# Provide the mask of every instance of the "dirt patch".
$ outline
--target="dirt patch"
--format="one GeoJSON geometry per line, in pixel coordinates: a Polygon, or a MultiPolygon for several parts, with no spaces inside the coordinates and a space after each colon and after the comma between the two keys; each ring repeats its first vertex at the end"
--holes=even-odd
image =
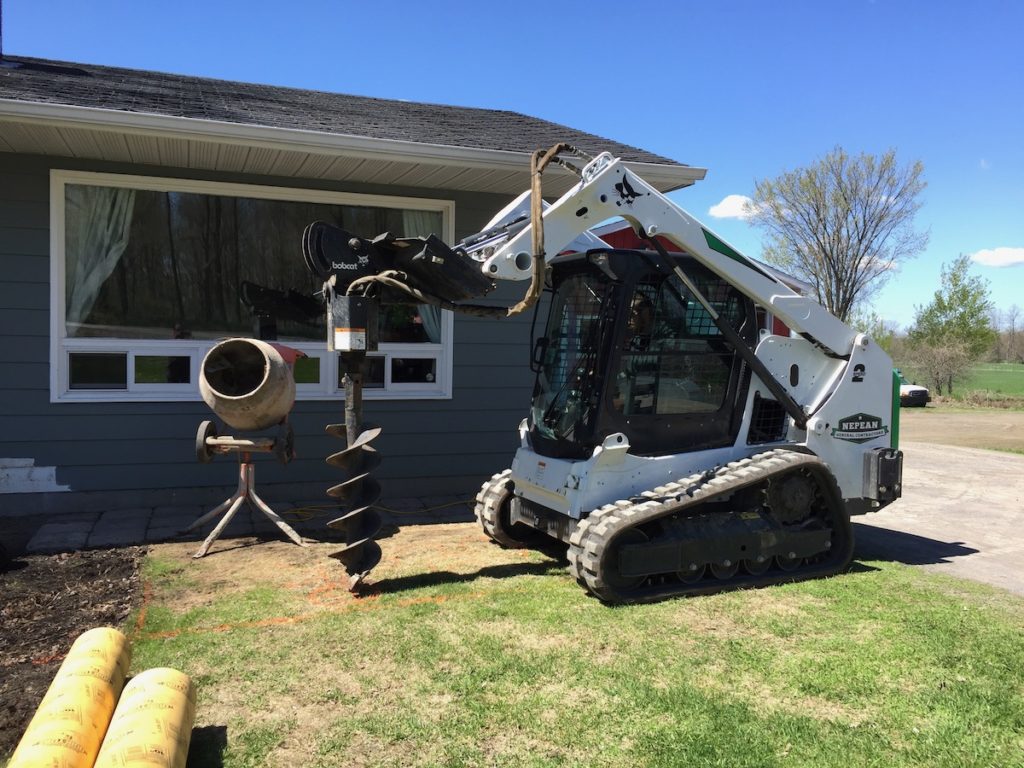
{"type": "Polygon", "coordinates": [[[99,626],[121,626],[139,601],[138,567],[142,551],[139,547],[115,550],[66,553],[49,556],[27,556],[16,559],[0,576],[0,622],[3,628],[3,643],[0,652],[0,756],[13,750],[72,643],[83,631],[99,626]]]}
{"type": "MultiPolygon", "coordinates": [[[[152,546],[150,552],[167,579],[154,578],[154,593],[159,596],[164,588],[173,592],[176,610],[182,611],[209,604],[233,593],[243,592],[257,586],[283,590],[294,597],[300,610],[336,609],[362,602],[348,591],[348,579],[341,565],[328,556],[341,546],[336,543],[314,543],[304,549],[288,542],[243,538],[218,543],[208,556],[193,561],[195,542],[171,543],[152,546]]],[[[476,579],[545,570],[544,556],[530,550],[503,550],[487,541],[476,523],[427,525],[387,530],[378,539],[384,553],[381,564],[372,572],[361,591],[365,597],[447,582],[468,582],[476,579]]]]}
{"type": "MultiPolygon", "coordinates": [[[[363,598],[349,593],[347,576],[339,563],[328,556],[340,547],[337,543],[313,543],[304,549],[284,540],[235,539],[219,542],[207,557],[193,561],[196,542],[175,542],[151,546],[147,573],[154,604],[167,604],[170,597],[177,613],[220,603],[256,588],[277,592],[273,608],[281,613],[231,625],[198,627],[183,631],[219,631],[241,626],[269,626],[303,622],[328,612],[371,611],[420,603],[478,599],[483,593],[473,589],[456,594],[402,594],[419,587],[543,572],[558,565],[540,553],[527,550],[504,550],[487,541],[476,523],[413,526],[385,531],[379,542],[383,551],[382,563],[371,573],[363,598]],[[400,598],[396,601],[379,599],[390,595],[400,598]]],[[[425,721],[445,719],[454,702],[442,697],[409,698],[408,691],[426,687],[416,666],[404,661],[401,669],[385,656],[375,656],[365,669],[358,665],[339,673],[335,660],[312,655],[303,662],[303,676],[323,682],[322,690],[286,690],[275,701],[260,708],[267,721],[293,720],[287,740],[273,748],[267,758],[267,765],[301,765],[313,761],[317,730],[330,718],[343,718],[358,701],[372,699],[376,706],[395,711],[414,711],[425,721]],[[300,700],[304,709],[295,709],[300,700]]],[[[202,720],[209,723],[229,722],[246,704],[246,691],[236,689],[226,693],[214,687],[203,703],[202,720]]],[[[429,763],[427,757],[414,762],[396,753],[396,747],[359,733],[346,748],[346,759],[353,765],[380,761],[382,755],[395,755],[394,762],[429,763]]],[[[161,631],[143,621],[137,629],[142,638],[175,635],[179,630],[161,631]]],[[[350,634],[348,642],[359,643],[359,638],[350,634]]]]}
{"type": "MultiPolygon", "coordinates": [[[[257,587],[279,587],[294,597],[285,616],[267,618],[268,622],[299,620],[323,610],[373,609],[376,594],[399,591],[424,584],[462,581],[545,569],[543,555],[522,550],[503,550],[488,543],[475,523],[407,527],[388,531],[380,541],[385,557],[366,585],[369,598],[355,598],[348,590],[348,580],[341,565],[327,556],[339,548],[337,543],[315,543],[305,549],[284,541],[268,541],[255,538],[224,540],[204,559],[192,560],[196,542],[169,543],[150,547],[155,564],[148,588],[158,600],[165,589],[173,592],[175,608],[182,611],[257,587]]],[[[3,628],[0,655],[0,757],[12,752],[75,637],[96,626],[123,626],[135,608],[143,611],[136,628],[145,634],[143,586],[139,570],[145,547],[21,557],[0,573],[0,622],[3,628]]],[[[357,689],[366,683],[355,678],[347,683],[357,689]]]]}
{"type": "Polygon", "coordinates": [[[1018,452],[1024,453],[1024,411],[965,411],[929,407],[922,409],[902,409],[900,419],[900,439],[908,441],[1018,452]]]}

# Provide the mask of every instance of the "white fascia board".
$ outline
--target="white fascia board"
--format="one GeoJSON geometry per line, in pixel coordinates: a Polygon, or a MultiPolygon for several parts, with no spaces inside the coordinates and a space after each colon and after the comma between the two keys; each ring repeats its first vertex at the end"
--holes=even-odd
{"type": "MultiPolygon", "coordinates": [[[[189,118],[6,99],[0,99],[0,120],[69,127],[120,133],[134,133],[157,137],[200,140],[228,144],[241,144],[281,150],[326,153],[392,161],[398,160],[442,166],[456,164],[460,166],[487,169],[523,171],[528,168],[529,153],[414,142],[189,118]]],[[[704,178],[707,169],[665,164],[626,162],[636,173],[664,191],[686,186],[704,178]]]]}

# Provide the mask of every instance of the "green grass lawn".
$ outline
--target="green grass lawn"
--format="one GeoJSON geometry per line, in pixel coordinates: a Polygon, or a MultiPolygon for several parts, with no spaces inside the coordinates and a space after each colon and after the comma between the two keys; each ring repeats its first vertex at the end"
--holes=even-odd
{"type": "MultiPolygon", "coordinates": [[[[982,363],[974,366],[967,375],[955,381],[952,397],[946,397],[946,402],[953,401],[967,407],[989,407],[1001,409],[1024,409],[1024,365],[1011,363],[982,363]]],[[[922,375],[908,367],[905,371],[908,381],[930,386],[922,375]]],[[[941,404],[941,398],[934,403],[941,404]]]]}
{"type": "Polygon", "coordinates": [[[1016,397],[1024,397],[1024,365],[1011,363],[985,363],[974,366],[970,374],[964,381],[961,390],[981,390],[1016,397]]]}
{"type": "Polygon", "coordinates": [[[166,664],[193,674],[200,696],[190,766],[243,766],[886,766],[1024,766],[1024,600],[994,589],[887,562],[871,562],[840,578],[642,606],[610,608],[585,595],[559,564],[530,552],[502,578],[444,573],[401,580],[402,589],[359,601],[311,604],[304,590],[258,583],[195,603],[181,599],[194,584],[188,568],[151,556],[146,571],[155,588],[142,625],[135,630],[133,671],[166,664]]]}

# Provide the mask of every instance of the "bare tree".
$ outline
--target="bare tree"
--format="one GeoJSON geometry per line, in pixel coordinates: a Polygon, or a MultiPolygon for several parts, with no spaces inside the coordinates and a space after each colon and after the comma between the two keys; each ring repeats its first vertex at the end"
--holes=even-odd
{"type": "Polygon", "coordinates": [[[1018,326],[1020,321],[1021,309],[1018,305],[1014,304],[1004,312],[1005,324],[1005,334],[1007,338],[1005,360],[1009,362],[1024,362],[1024,354],[1019,350],[1018,335],[1018,326]]]}
{"type": "Polygon", "coordinates": [[[963,377],[972,365],[974,358],[967,344],[953,337],[947,337],[928,343],[919,343],[912,346],[909,357],[911,367],[922,375],[926,382],[936,395],[952,395],[953,382],[963,377]]]}
{"type": "Polygon", "coordinates": [[[877,291],[900,263],[918,254],[927,245],[928,233],[914,230],[913,219],[921,205],[920,194],[925,187],[922,162],[900,166],[892,149],[880,157],[867,154],[852,157],[838,147],[811,166],[784,173],[774,179],[756,180],[754,198],[750,206],[751,221],[767,234],[764,258],[812,284],[818,301],[840,319],[847,320],[854,309],[877,291]]]}
{"type": "Polygon", "coordinates": [[[188,324],[184,302],[179,264],[179,255],[176,242],[174,220],[175,216],[173,194],[168,191],[165,195],[168,253],[173,275],[173,283],[175,291],[175,303],[177,310],[177,322],[184,327],[188,324]]]}
{"type": "Polygon", "coordinates": [[[989,323],[991,327],[997,333],[995,341],[990,352],[991,357],[993,362],[1005,362],[1007,358],[1006,336],[1001,331],[1003,324],[1003,313],[997,306],[992,305],[989,312],[989,323]]]}

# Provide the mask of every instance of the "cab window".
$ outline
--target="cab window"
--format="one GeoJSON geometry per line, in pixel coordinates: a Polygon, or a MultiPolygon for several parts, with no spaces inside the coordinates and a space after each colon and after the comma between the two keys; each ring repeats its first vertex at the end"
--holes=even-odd
{"type": "MultiPolygon", "coordinates": [[[[623,337],[619,368],[614,378],[612,408],[625,415],[644,414],[691,414],[716,412],[721,408],[728,393],[733,360],[733,348],[725,342],[710,315],[689,293],[675,275],[655,282],[638,284],[631,297],[626,332],[623,337]]],[[[709,280],[697,287],[729,322],[736,322],[742,316],[742,305],[727,285],[718,280],[709,280]]]]}

